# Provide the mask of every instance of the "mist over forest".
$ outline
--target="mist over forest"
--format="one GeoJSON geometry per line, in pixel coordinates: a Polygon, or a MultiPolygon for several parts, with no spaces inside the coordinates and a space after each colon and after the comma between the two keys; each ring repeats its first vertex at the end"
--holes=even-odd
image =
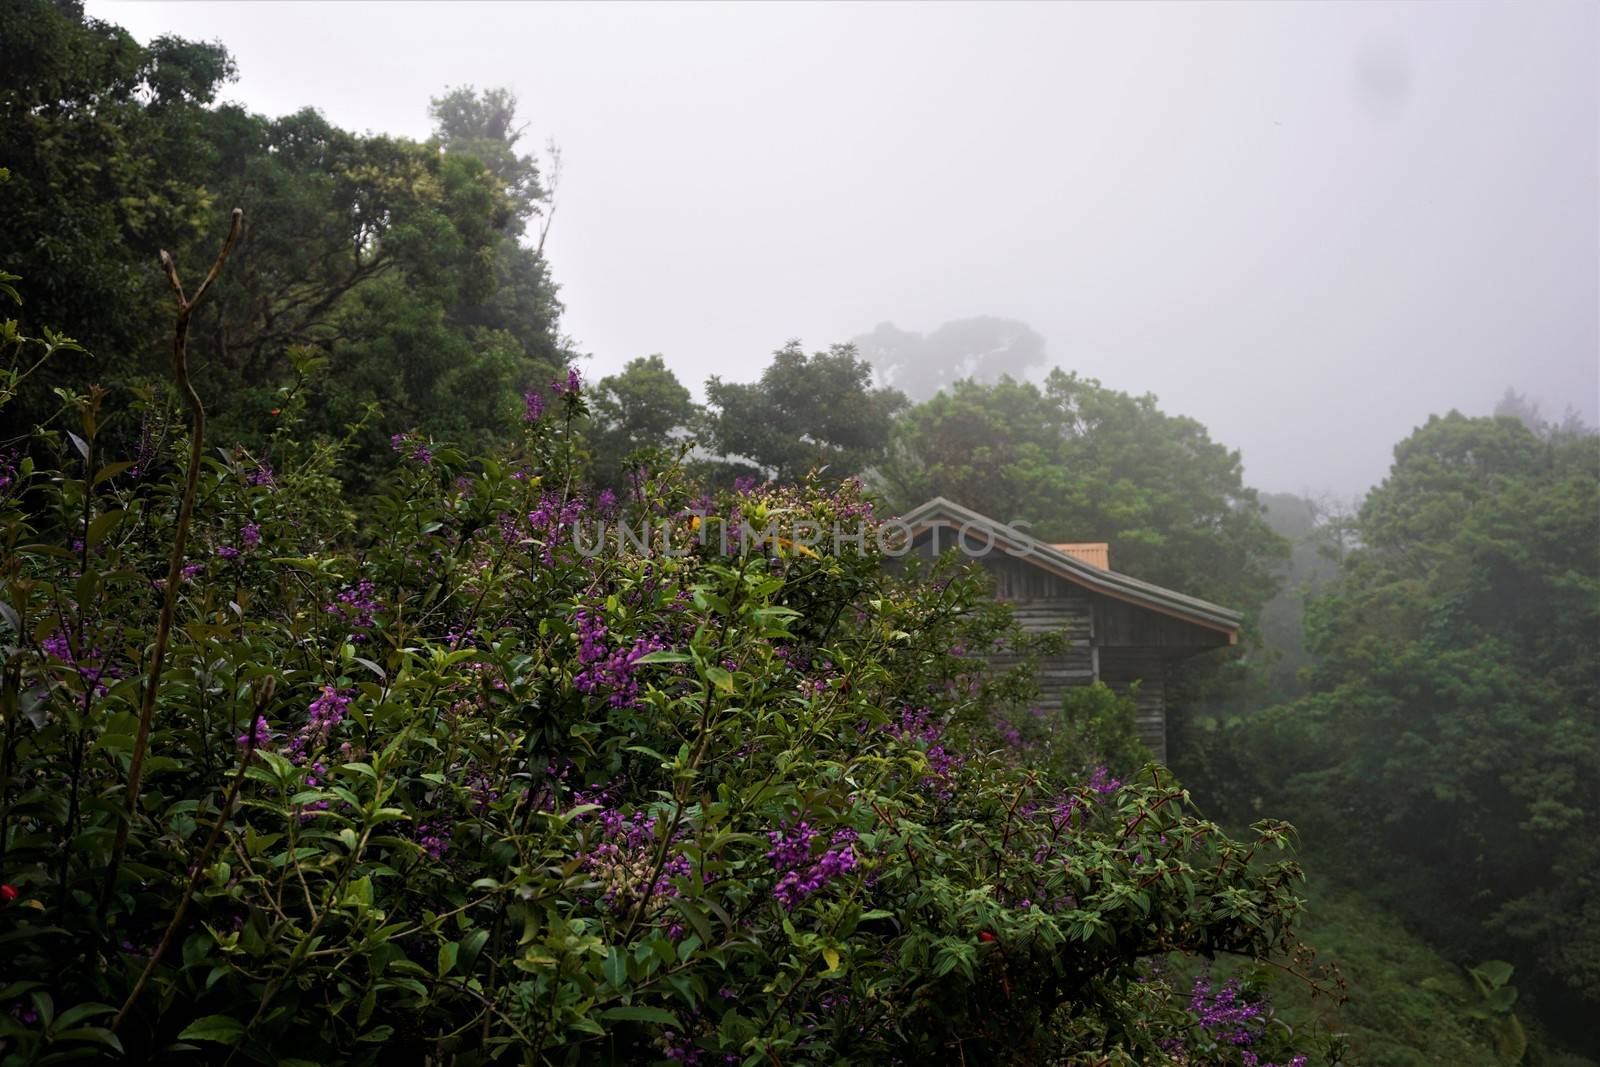
{"type": "Polygon", "coordinates": [[[1600,612],[1600,22],[1594,6],[658,6],[163,4],[20,0],[0,10],[0,1062],[332,1064],[1440,1064],[1578,1067],[1600,1056],[1600,612]]]}

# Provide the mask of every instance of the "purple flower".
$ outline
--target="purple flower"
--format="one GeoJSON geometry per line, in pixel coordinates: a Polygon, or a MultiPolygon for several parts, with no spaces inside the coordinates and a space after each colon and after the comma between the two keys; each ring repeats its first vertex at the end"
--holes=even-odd
{"type": "Polygon", "coordinates": [[[256,467],[246,478],[247,484],[257,487],[271,487],[276,484],[274,471],[270,465],[265,462],[261,462],[256,467]]]}
{"type": "Polygon", "coordinates": [[[551,386],[552,391],[557,395],[577,393],[581,386],[581,376],[576,367],[568,367],[565,381],[559,380],[552,381],[551,386]]]}
{"type": "Polygon", "coordinates": [[[921,743],[927,746],[924,753],[930,772],[922,778],[921,785],[939,799],[948,800],[953,796],[954,773],[965,763],[965,757],[947,750],[940,742],[944,728],[943,724],[933,721],[927,707],[914,710],[903,709],[898,723],[885,724],[881,729],[902,742],[921,743]]]}
{"type": "Polygon", "coordinates": [[[642,811],[627,815],[612,808],[597,813],[601,839],[590,851],[584,862],[585,869],[591,872],[605,889],[599,903],[618,913],[629,911],[644,897],[659,902],[682,894],[673,880],[687,877],[692,871],[692,863],[687,855],[677,851],[667,857],[655,879],[650,881],[658,849],[655,818],[642,811]]]}
{"type": "Polygon", "coordinates": [[[801,901],[824,888],[832,880],[854,869],[858,863],[854,848],[856,832],[847,828],[837,831],[820,858],[812,859],[813,846],[819,835],[806,821],[768,833],[772,847],[766,855],[781,876],[771,892],[787,911],[792,911],[801,901]]]}
{"type": "Polygon", "coordinates": [[[391,446],[394,451],[410,461],[422,466],[431,464],[432,454],[423,438],[412,432],[392,434],[391,446]]]}
{"type": "Polygon", "coordinates": [[[248,550],[254,548],[259,544],[261,537],[261,526],[255,522],[243,527],[240,532],[242,542],[248,550]]]}
{"type": "Polygon", "coordinates": [[[466,770],[466,786],[471,797],[474,813],[481,815],[493,804],[500,799],[501,793],[487,773],[475,764],[469,764],[466,770]]]}
{"type": "Polygon", "coordinates": [[[265,749],[270,744],[273,736],[269,725],[264,717],[258,715],[254,724],[254,729],[238,736],[236,740],[241,748],[265,749]]]}
{"type": "Polygon", "coordinates": [[[324,732],[343,721],[344,713],[352,698],[333,686],[324,686],[319,695],[308,708],[308,722],[324,732]]]}
{"type": "Polygon", "coordinates": [[[82,648],[74,652],[69,634],[64,626],[42,640],[41,646],[48,655],[71,666],[85,685],[92,688],[96,696],[104,695],[109,689],[106,679],[116,680],[123,677],[123,673],[117,666],[106,664],[106,653],[99,647],[82,648]]]}
{"type": "Polygon", "coordinates": [[[531,423],[537,421],[541,416],[544,410],[545,403],[543,395],[538,390],[530,390],[523,395],[525,406],[524,421],[531,423]]]}
{"type": "Polygon", "coordinates": [[[1195,980],[1189,1005],[1189,1009],[1199,1024],[1215,1041],[1242,1047],[1252,1043],[1261,1024],[1258,1020],[1263,1011],[1263,1004],[1246,1001],[1241,995],[1238,979],[1230,979],[1221,987],[1213,988],[1208,979],[1202,976],[1195,980]]]}
{"type": "Polygon", "coordinates": [[[343,721],[346,709],[352,701],[352,696],[334,686],[324,685],[318,695],[308,707],[308,719],[291,741],[286,754],[297,765],[302,765],[312,750],[326,743],[332,730],[343,721]]]}
{"type": "Polygon", "coordinates": [[[1122,785],[1120,780],[1112,777],[1108,768],[1103,764],[1096,767],[1091,776],[1088,786],[1091,790],[1099,794],[1104,795],[1116,792],[1122,785]]]}
{"type": "Polygon", "coordinates": [[[514,516],[501,515],[501,539],[509,544],[525,539],[539,544],[540,557],[546,566],[555,566],[557,550],[572,542],[585,507],[584,501],[576,497],[563,501],[559,493],[542,493],[535,509],[527,514],[525,529],[520,525],[514,516]]]}
{"type": "Polygon", "coordinates": [[[325,613],[346,619],[352,631],[346,638],[353,643],[361,643],[366,640],[375,624],[375,613],[382,609],[382,605],[376,598],[374,584],[369,580],[362,579],[353,589],[348,588],[339,593],[336,601],[325,605],[325,613]]]}
{"type": "Polygon", "coordinates": [[[649,635],[635,640],[630,646],[618,645],[614,647],[607,644],[608,630],[600,614],[592,609],[581,606],[575,613],[581,670],[574,676],[574,685],[583,693],[606,695],[611,706],[619,708],[636,706],[639,695],[639,685],[633,674],[636,661],[648,653],[664,649],[668,646],[659,636],[649,635]]]}
{"type": "Polygon", "coordinates": [[[221,546],[216,549],[216,555],[226,560],[236,560],[240,555],[240,551],[236,548],[229,546],[221,546]]]}
{"type": "Polygon", "coordinates": [[[430,857],[436,860],[440,859],[450,846],[451,825],[449,819],[444,817],[438,817],[432,820],[420,822],[416,825],[413,835],[415,841],[430,857]]]}

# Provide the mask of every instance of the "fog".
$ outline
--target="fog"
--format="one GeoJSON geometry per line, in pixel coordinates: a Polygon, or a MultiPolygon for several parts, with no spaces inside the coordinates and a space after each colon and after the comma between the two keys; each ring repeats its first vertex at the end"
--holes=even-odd
{"type": "Polygon", "coordinates": [[[1391,446],[1434,411],[1488,412],[1507,385],[1596,422],[1600,388],[1600,118],[1595,5],[890,5],[628,6],[90,2],[88,10],[146,39],[166,33],[224,41],[241,68],[226,97],[270,115],[314,105],[342,127],[427,137],[429,98],[456,84],[512,87],[532,145],[553,138],[566,161],[547,250],[566,305],[564,327],[597,375],[658,351],[685,382],[754,379],[771,351],[793,336],[818,349],[888,324],[921,334],[975,315],[1020,320],[1043,336],[1048,362],[1160,400],[1242,451],[1248,480],[1262,489],[1356,494],[1384,476],[1391,446]]]}

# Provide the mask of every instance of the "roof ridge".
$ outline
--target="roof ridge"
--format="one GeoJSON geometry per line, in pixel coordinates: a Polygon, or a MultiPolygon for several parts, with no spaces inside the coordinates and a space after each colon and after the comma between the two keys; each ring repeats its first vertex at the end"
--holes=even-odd
{"type": "Polygon", "coordinates": [[[1235,632],[1243,625],[1243,614],[1233,609],[1107,568],[1101,568],[1071,555],[1008,524],[1000,522],[941,496],[936,496],[900,516],[899,520],[909,526],[941,517],[960,520],[963,527],[976,526],[987,531],[991,542],[999,535],[1024,551],[1010,553],[1014,558],[1027,559],[1034,557],[1068,571],[1070,576],[1089,588],[1132,596],[1169,611],[1177,611],[1205,624],[1235,632]]]}

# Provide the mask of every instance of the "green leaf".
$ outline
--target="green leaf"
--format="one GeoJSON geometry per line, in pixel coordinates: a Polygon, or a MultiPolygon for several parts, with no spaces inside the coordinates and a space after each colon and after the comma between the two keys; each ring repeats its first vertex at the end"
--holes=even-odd
{"type": "Polygon", "coordinates": [[[442,942],[439,947],[437,957],[437,976],[443,978],[454,969],[461,946],[456,942],[442,942]]]}
{"type": "Polygon", "coordinates": [[[91,520],[88,529],[87,543],[91,546],[99,543],[110,530],[120,523],[125,514],[120,508],[101,513],[91,520]]]}
{"type": "Polygon", "coordinates": [[[221,1015],[209,1015],[201,1018],[192,1023],[178,1035],[181,1040],[193,1040],[210,1041],[225,1044],[233,1044],[244,1031],[244,1025],[232,1017],[221,1015]]]}
{"type": "Polygon", "coordinates": [[[602,972],[609,984],[616,989],[625,989],[627,982],[627,973],[626,960],[619,946],[613,945],[609,950],[606,958],[602,963],[602,972]]]}
{"type": "Polygon", "coordinates": [[[680,1025],[677,1019],[671,1012],[655,1007],[636,1005],[613,1007],[600,1013],[599,1018],[606,1020],[649,1022],[676,1027],[680,1025]]]}
{"type": "Polygon", "coordinates": [[[98,485],[112,478],[133,466],[132,461],[118,461],[104,466],[97,472],[93,480],[93,485],[98,485]]]}
{"type": "Polygon", "coordinates": [[[354,661],[362,665],[372,672],[381,680],[387,680],[387,674],[381,666],[372,660],[363,657],[358,656],[353,657],[354,661]]]}
{"type": "Polygon", "coordinates": [[[683,652],[671,650],[658,650],[642,656],[633,662],[638,665],[644,665],[662,663],[682,663],[691,662],[692,657],[683,652]]]}
{"type": "Polygon", "coordinates": [[[475,929],[468,933],[460,942],[460,949],[457,964],[463,972],[470,972],[489,937],[489,932],[484,929],[475,929]]]}
{"type": "Polygon", "coordinates": [[[671,903],[685,918],[704,944],[709,945],[713,944],[714,939],[711,925],[707,916],[699,907],[687,898],[679,897],[669,898],[671,903]]]}
{"type": "Polygon", "coordinates": [[[1513,965],[1503,960],[1488,960],[1470,969],[1472,973],[1480,977],[1491,987],[1500,987],[1505,985],[1511,978],[1514,971],[1513,965]]]}
{"type": "Polygon", "coordinates": [[[121,1054],[124,1050],[120,1041],[111,1030],[101,1027],[81,1027],[72,1029],[55,1031],[53,1037],[56,1042],[79,1041],[91,1041],[108,1046],[121,1054]]]}
{"type": "Polygon", "coordinates": [[[1504,1014],[1510,1012],[1517,999],[1519,991],[1514,987],[1501,986],[1490,991],[1485,996],[1485,1000],[1490,1009],[1498,1014],[1504,1014]]]}
{"type": "Polygon", "coordinates": [[[95,1015],[113,1013],[116,1009],[110,1005],[94,1002],[86,1002],[75,1005],[63,1012],[55,1021],[55,1027],[64,1029],[72,1026],[79,1021],[95,1015]]]}
{"type": "Polygon", "coordinates": [[[345,891],[341,903],[348,906],[354,906],[360,908],[370,907],[373,902],[373,893],[370,875],[350,881],[345,891]]]}

